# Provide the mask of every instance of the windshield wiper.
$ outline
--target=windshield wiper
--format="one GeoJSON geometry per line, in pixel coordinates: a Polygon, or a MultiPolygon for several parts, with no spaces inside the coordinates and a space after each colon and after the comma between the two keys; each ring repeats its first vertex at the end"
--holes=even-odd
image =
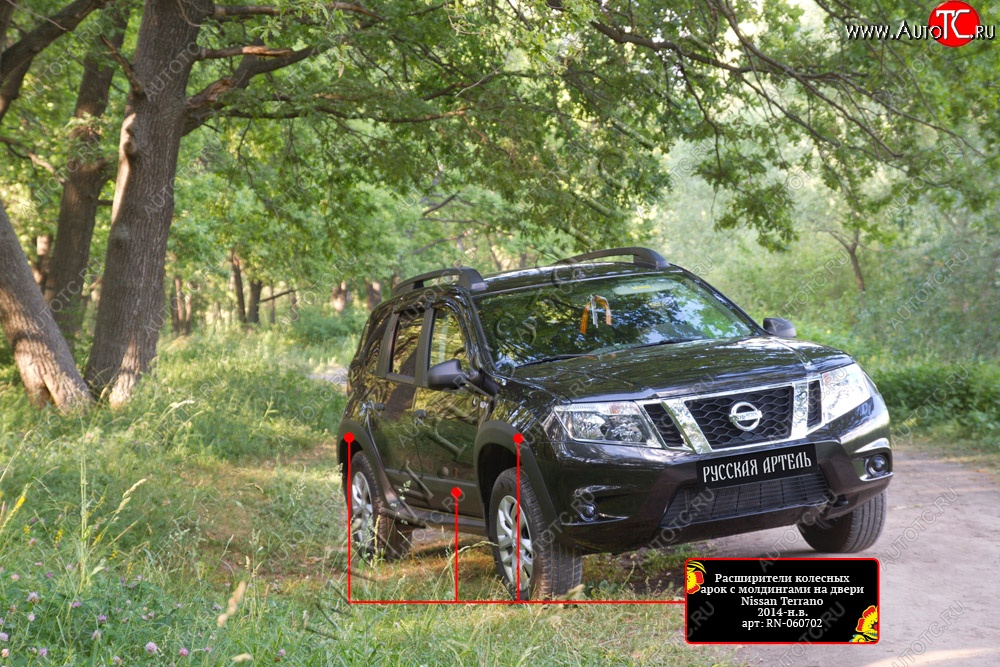
{"type": "Polygon", "coordinates": [[[670,345],[700,340],[699,338],[677,338],[675,339],[667,339],[655,342],[631,347],[622,349],[635,349],[651,347],[663,345],[670,345]]]}
{"type": "Polygon", "coordinates": [[[555,355],[544,357],[519,364],[518,368],[537,364],[545,363],[591,355],[592,353],[571,353],[555,355]]]}

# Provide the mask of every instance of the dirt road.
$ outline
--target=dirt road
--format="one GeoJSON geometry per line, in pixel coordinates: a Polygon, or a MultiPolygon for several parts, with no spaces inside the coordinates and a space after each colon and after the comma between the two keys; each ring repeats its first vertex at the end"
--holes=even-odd
{"type": "MultiPolygon", "coordinates": [[[[734,656],[750,665],[809,667],[888,667],[933,666],[992,667],[1000,664],[1000,487],[991,476],[920,455],[896,452],[895,478],[890,487],[888,524],[881,538],[872,549],[857,555],[879,557],[881,564],[880,643],[873,645],[804,646],[744,646],[734,656]]],[[[777,529],[712,541],[713,556],[760,557],[774,554],[776,546],[781,556],[819,556],[796,534],[777,529]]]]}

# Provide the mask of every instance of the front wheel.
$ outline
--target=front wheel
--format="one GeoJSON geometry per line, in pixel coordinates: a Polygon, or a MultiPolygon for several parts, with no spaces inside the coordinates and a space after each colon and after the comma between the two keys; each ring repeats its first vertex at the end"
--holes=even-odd
{"type": "Polygon", "coordinates": [[[808,544],[817,551],[831,553],[850,553],[864,550],[872,546],[878,539],[884,527],[886,519],[886,490],[878,494],[845,515],[831,520],[821,519],[809,524],[798,524],[799,531],[808,544]]]}
{"type": "Polygon", "coordinates": [[[552,532],[548,530],[535,492],[529,480],[521,476],[521,506],[519,512],[517,501],[517,475],[515,467],[502,472],[494,484],[490,501],[489,520],[489,535],[499,576],[514,599],[543,599],[563,595],[580,584],[582,577],[582,557],[578,550],[559,543],[552,532]]]}

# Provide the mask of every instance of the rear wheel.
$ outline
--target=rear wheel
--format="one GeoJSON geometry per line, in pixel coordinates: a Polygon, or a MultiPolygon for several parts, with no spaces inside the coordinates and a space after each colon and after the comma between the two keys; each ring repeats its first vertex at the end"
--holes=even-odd
{"type": "Polygon", "coordinates": [[[356,553],[367,561],[381,559],[392,560],[401,558],[407,554],[410,544],[410,536],[414,527],[403,524],[401,520],[395,518],[385,502],[373,468],[367,456],[359,451],[351,459],[351,478],[347,489],[350,499],[352,545],[356,553]]]}
{"type": "Polygon", "coordinates": [[[820,519],[810,524],[799,524],[798,529],[807,543],[817,551],[832,553],[848,553],[861,551],[870,547],[876,542],[884,527],[886,519],[886,491],[882,491],[847,514],[831,520],[820,519]]]}
{"type": "Polygon", "coordinates": [[[546,530],[546,524],[533,488],[529,480],[521,476],[521,507],[519,513],[517,502],[517,475],[515,467],[502,472],[495,482],[491,496],[489,515],[489,532],[498,574],[514,599],[543,599],[563,595],[580,584],[582,577],[582,557],[578,550],[558,543],[551,532],[546,530]]]}

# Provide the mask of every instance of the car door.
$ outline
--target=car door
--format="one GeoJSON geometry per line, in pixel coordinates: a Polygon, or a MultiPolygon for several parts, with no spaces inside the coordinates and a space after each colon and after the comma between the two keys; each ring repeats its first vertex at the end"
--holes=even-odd
{"type": "MultiPolygon", "coordinates": [[[[451,511],[451,490],[458,486],[464,493],[459,503],[459,513],[471,516],[482,516],[482,511],[475,478],[473,456],[475,441],[481,419],[490,406],[488,397],[467,386],[436,390],[418,385],[414,401],[414,412],[418,429],[419,471],[423,485],[431,492],[429,507],[451,511]]],[[[456,309],[446,304],[437,304],[428,315],[425,326],[429,326],[427,363],[428,367],[457,358],[466,373],[478,366],[466,327],[456,309]]]]}
{"type": "Polygon", "coordinates": [[[417,444],[418,430],[414,415],[414,404],[418,373],[422,358],[426,360],[426,345],[421,342],[421,333],[424,325],[425,311],[423,307],[415,305],[401,310],[393,315],[384,378],[385,383],[382,400],[373,406],[370,421],[386,473],[393,486],[408,504],[427,507],[428,493],[420,483],[418,473],[424,466],[420,462],[417,444]]]}

